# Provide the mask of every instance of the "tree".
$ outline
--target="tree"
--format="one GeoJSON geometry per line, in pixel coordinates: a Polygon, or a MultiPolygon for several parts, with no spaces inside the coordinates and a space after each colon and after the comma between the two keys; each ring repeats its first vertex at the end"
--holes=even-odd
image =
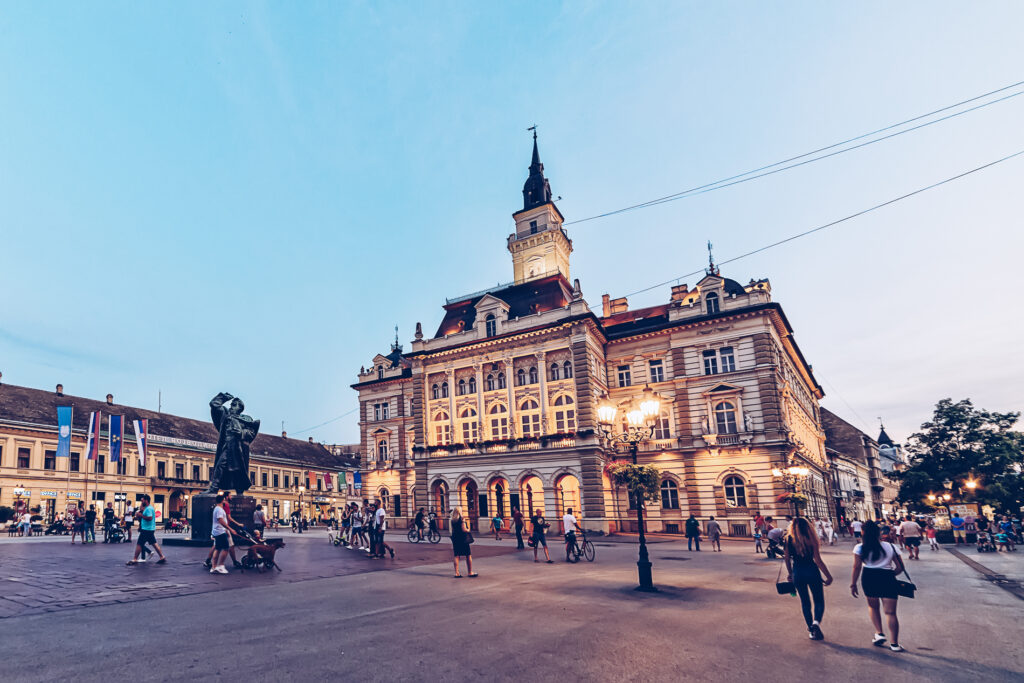
{"type": "Polygon", "coordinates": [[[968,501],[992,505],[1000,510],[1017,512],[1024,497],[1022,471],[1024,467],[1024,434],[1013,429],[1021,413],[997,413],[975,408],[969,398],[955,403],[948,398],[938,402],[931,420],[922,424],[921,430],[910,437],[907,445],[910,461],[908,468],[893,475],[901,481],[899,498],[903,503],[918,504],[924,502],[928,493],[944,491],[943,481],[954,481],[954,490],[963,486],[964,481],[972,477],[980,484],[973,493],[964,487],[958,497],[968,501]]]}

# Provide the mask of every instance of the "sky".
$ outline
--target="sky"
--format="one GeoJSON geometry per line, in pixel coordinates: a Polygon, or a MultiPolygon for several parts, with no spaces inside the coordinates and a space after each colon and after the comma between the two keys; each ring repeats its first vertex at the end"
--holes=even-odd
{"type": "MultiPolygon", "coordinates": [[[[563,215],[573,221],[741,173],[1024,80],[1024,3],[752,2],[106,3],[5,3],[0,10],[0,369],[4,382],[99,398],[113,392],[116,402],[206,419],[209,399],[221,390],[239,395],[268,431],[330,443],[357,443],[355,374],[398,335],[408,351],[417,320],[431,334],[441,319],[444,299],[513,279],[506,245],[530,160],[529,126],[537,124],[542,161],[563,215]]],[[[1024,410],[1024,323],[1014,291],[1024,246],[1020,208],[1023,156],[721,269],[734,280],[768,277],[833,411],[874,435],[880,418],[897,441],[915,431],[942,397],[967,398],[992,411],[1024,410]]],[[[709,239],[720,261],[847,215],[1024,149],[1024,95],[866,148],[740,185],[567,228],[573,241],[572,272],[597,311],[603,293],[621,296],[702,268],[709,239]]],[[[668,301],[669,284],[629,298],[631,308],[668,301]]]]}

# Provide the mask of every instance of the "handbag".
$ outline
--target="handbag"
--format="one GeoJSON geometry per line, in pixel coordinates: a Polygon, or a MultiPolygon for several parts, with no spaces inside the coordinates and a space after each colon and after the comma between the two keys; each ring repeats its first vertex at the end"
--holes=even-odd
{"type": "Polygon", "coordinates": [[[782,582],[781,579],[782,566],[780,566],[778,577],[777,576],[776,589],[778,594],[782,595],[795,593],[795,583],[790,581],[782,582]]]}
{"type": "Polygon", "coordinates": [[[468,544],[472,544],[475,540],[471,532],[467,530],[466,532],[465,530],[465,542],[468,544]]]}
{"type": "Polygon", "coordinates": [[[895,579],[897,596],[913,599],[915,596],[914,594],[917,589],[916,584],[913,583],[905,564],[901,559],[902,573],[906,574],[908,581],[904,581],[897,579],[895,579]]]}

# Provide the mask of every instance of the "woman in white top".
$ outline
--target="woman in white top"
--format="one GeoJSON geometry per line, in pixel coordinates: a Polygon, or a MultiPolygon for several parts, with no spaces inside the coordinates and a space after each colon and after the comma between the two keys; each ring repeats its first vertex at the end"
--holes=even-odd
{"type": "Polygon", "coordinates": [[[868,521],[862,525],[863,541],[854,547],[854,561],[851,585],[851,595],[858,598],[857,581],[859,577],[869,608],[870,617],[876,631],[871,643],[881,648],[886,640],[879,611],[880,601],[886,616],[891,637],[890,648],[894,653],[904,651],[899,642],[899,624],[897,616],[898,593],[895,576],[903,571],[903,564],[898,550],[890,543],[880,541],[880,530],[876,522],[868,521]]]}
{"type": "Polygon", "coordinates": [[[835,545],[835,532],[830,519],[825,519],[823,522],[824,538],[830,545],[835,545]]]}

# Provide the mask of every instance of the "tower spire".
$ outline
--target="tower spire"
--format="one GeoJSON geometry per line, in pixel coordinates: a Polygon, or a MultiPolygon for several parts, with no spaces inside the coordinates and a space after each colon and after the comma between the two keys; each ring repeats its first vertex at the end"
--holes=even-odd
{"type": "Polygon", "coordinates": [[[529,175],[523,189],[524,203],[524,211],[551,201],[552,195],[549,182],[544,175],[544,167],[540,159],[537,138],[537,128],[536,124],[526,130],[533,132],[533,146],[531,163],[529,169],[529,175]]]}
{"type": "Polygon", "coordinates": [[[707,243],[708,252],[709,256],[709,266],[706,272],[709,275],[719,275],[719,269],[715,264],[713,258],[713,246],[710,240],[707,243]]]}

